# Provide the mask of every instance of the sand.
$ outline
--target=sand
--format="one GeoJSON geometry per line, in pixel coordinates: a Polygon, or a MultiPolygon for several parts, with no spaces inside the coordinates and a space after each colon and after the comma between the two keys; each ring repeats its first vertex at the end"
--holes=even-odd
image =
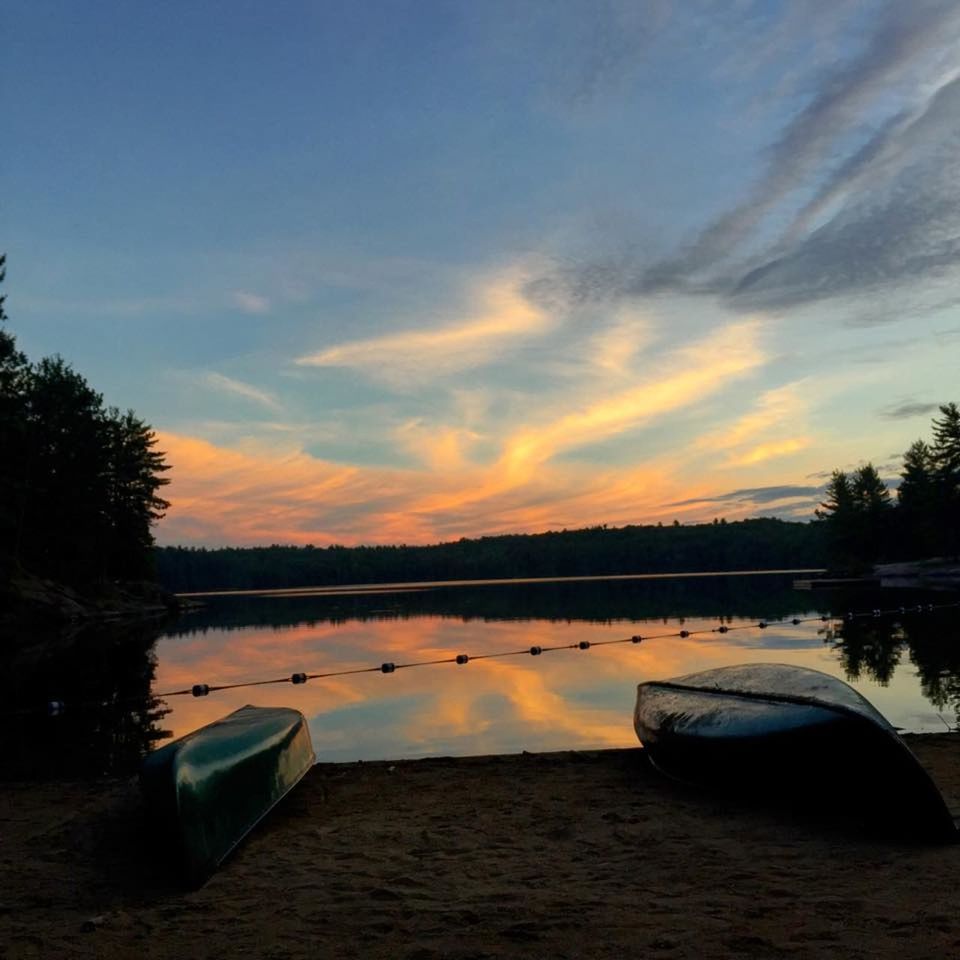
{"type": "MultiPolygon", "coordinates": [[[[328,765],[319,765],[204,887],[188,892],[173,886],[158,863],[144,856],[139,800],[135,781],[3,785],[0,789],[0,957],[350,958],[637,957],[763,957],[924,958],[960,956],[960,912],[956,889],[960,847],[894,844],[836,816],[802,817],[778,807],[722,798],[664,781],[636,750],[328,765]]],[[[913,737],[911,745],[949,797],[960,798],[960,736],[913,737]]]]}

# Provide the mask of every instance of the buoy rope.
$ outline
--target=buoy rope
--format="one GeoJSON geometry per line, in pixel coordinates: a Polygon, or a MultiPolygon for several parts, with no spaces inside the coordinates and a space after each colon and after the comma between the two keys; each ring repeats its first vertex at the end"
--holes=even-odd
{"type": "MultiPolygon", "coordinates": [[[[220,691],[288,683],[299,685],[311,680],[345,677],[368,673],[391,674],[399,670],[453,663],[462,666],[474,661],[521,656],[535,656],[565,650],[588,650],[593,647],[621,644],[639,644],[646,641],[689,637],[755,629],[763,630],[773,626],[798,626],[806,623],[840,621],[848,622],[910,614],[924,614],[960,607],[960,601],[940,604],[922,604],[841,614],[821,614],[816,616],[783,618],[738,624],[722,624],[711,627],[643,635],[638,634],[608,640],[580,641],[552,646],[536,645],[520,649],[472,654],[461,653],[444,657],[403,663],[383,662],[378,665],[310,673],[296,672],[288,676],[257,680],[218,684],[196,683],[189,687],[153,694],[150,699],[159,700],[182,696],[202,697],[220,691]]],[[[63,701],[50,700],[45,711],[52,715],[61,715],[67,706],[63,701]]],[[[74,707],[118,705],[126,700],[77,703],[74,707]]],[[[15,714],[36,713],[36,709],[15,710],[15,714]]],[[[130,698],[131,703],[143,698],[130,698]]]]}

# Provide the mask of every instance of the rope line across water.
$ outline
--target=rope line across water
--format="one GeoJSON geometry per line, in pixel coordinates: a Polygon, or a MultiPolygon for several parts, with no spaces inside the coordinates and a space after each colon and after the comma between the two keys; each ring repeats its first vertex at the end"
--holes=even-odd
{"type": "Polygon", "coordinates": [[[692,636],[749,629],[764,629],[776,625],[799,625],[811,622],[828,622],[832,620],[850,621],[911,613],[926,613],[944,609],[960,607],[960,601],[943,604],[924,604],[840,615],[826,614],[804,618],[797,617],[774,620],[762,620],[755,623],[719,626],[694,630],[683,629],[673,632],[596,641],[583,641],[554,646],[533,646],[522,649],[469,655],[461,654],[443,658],[403,663],[384,662],[377,666],[313,673],[295,673],[287,677],[230,684],[196,684],[189,688],[155,694],[156,699],[187,695],[197,697],[221,690],[284,683],[301,684],[309,680],[378,672],[390,675],[397,670],[451,663],[465,665],[472,661],[529,655],[536,656],[546,653],[572,649],[587,650],[592,647],[628,643],[638,644],[643,641],[676,638],[686,639],[692,636]]]}
{"type": "MultiPolygon", "coordinates": [[[[608,640],[582,641],[554,646],[532,646],[524,649],[474,654],[458,654],[441,658],[403,663],[386,662],[372,666],[311,673],[297,672],[285,677],[219,684],[196,683],[189,687],[154,694],[152,698],[157,701],[182,696],[202,697],[219,691],[287,683],[299,685],[311,680],[350,676],[368,673],[391,674],[399,670],[453,663],[462,666],[474,661],[529,655],[538,656],[547,653],[574,649],[586,651],[593,647],[677,638],[684,639],[694,636],[709,634],[723,634],[737,630],[762,629],[777,625],[798,626],[805,623],[843,620],[847,622],[869,618],[877,619],[888,616],[931,613],[935,611],[960,607],[960,601],[941,604],[923,604],[837,615],[825,614],[803,618],[795,617],[732,625],[722,624],[713,627],[625,637],[608,640]]],[[[46,712],[50,715],[61,715],[67,706],[63,701],[54,700],[47,703],[46,712]]],[[[92,706],[104,707],[108,703],[78,703],[75,707],[92,706]]],[[[38,712],[28,708],[14,713],[23,714],[38,712]]],[[[114,705],[127,701],[113,701],[114,705]]]]}

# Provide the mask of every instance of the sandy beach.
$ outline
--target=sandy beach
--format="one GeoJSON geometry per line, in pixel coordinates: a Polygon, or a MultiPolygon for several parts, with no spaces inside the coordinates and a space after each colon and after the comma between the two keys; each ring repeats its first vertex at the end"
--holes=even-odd
{"type": "MultiPolygon", "coordinates": [[[[143,822],[135,780],[4,785],[0,790],[0,957],[367,958],[621,957],[764,957],[923,958],[960,955],[960,919],[955,888],[960,847],[892,844],[839,817],[800,817],[780,809],[711,795],[665,781],[649,767],[640,749],[453,759],[319,765],[202,889],[188,892],[173,885],[157,861],[144,855],[143,822]]],[[[960,737],[947,734],[909,738],[911,746],[952,801],[960,800],[960,737]]]]}

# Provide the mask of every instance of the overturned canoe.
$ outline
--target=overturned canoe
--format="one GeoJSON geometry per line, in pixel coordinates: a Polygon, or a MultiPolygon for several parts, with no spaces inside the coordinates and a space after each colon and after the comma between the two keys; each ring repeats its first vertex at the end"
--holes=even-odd
{"type": "Polygon", "coordinates": [[[665,681],[639,684],[634,721],[635,729],[652,763],[665,773],[684,781],[759,794],[784,794],[799,802],[855,813],[895,833],[940,841],[956,841],[958,826],[938,788],[888,721],[857,691],[836,678],[816,670],[781,664],[747,664],[714,669],[665,681]]]}
{"type": "Polygon", "coordinates": [[[180,870],[190,883],[201,884],[270,810],[296,785],[315,761],[307,724],[301,712],[292,709],[246,706],[159,749],[145,759],[141,772],[141,784],[147,807],[150,828],[157,840],[173,853],[180,870]]]}

